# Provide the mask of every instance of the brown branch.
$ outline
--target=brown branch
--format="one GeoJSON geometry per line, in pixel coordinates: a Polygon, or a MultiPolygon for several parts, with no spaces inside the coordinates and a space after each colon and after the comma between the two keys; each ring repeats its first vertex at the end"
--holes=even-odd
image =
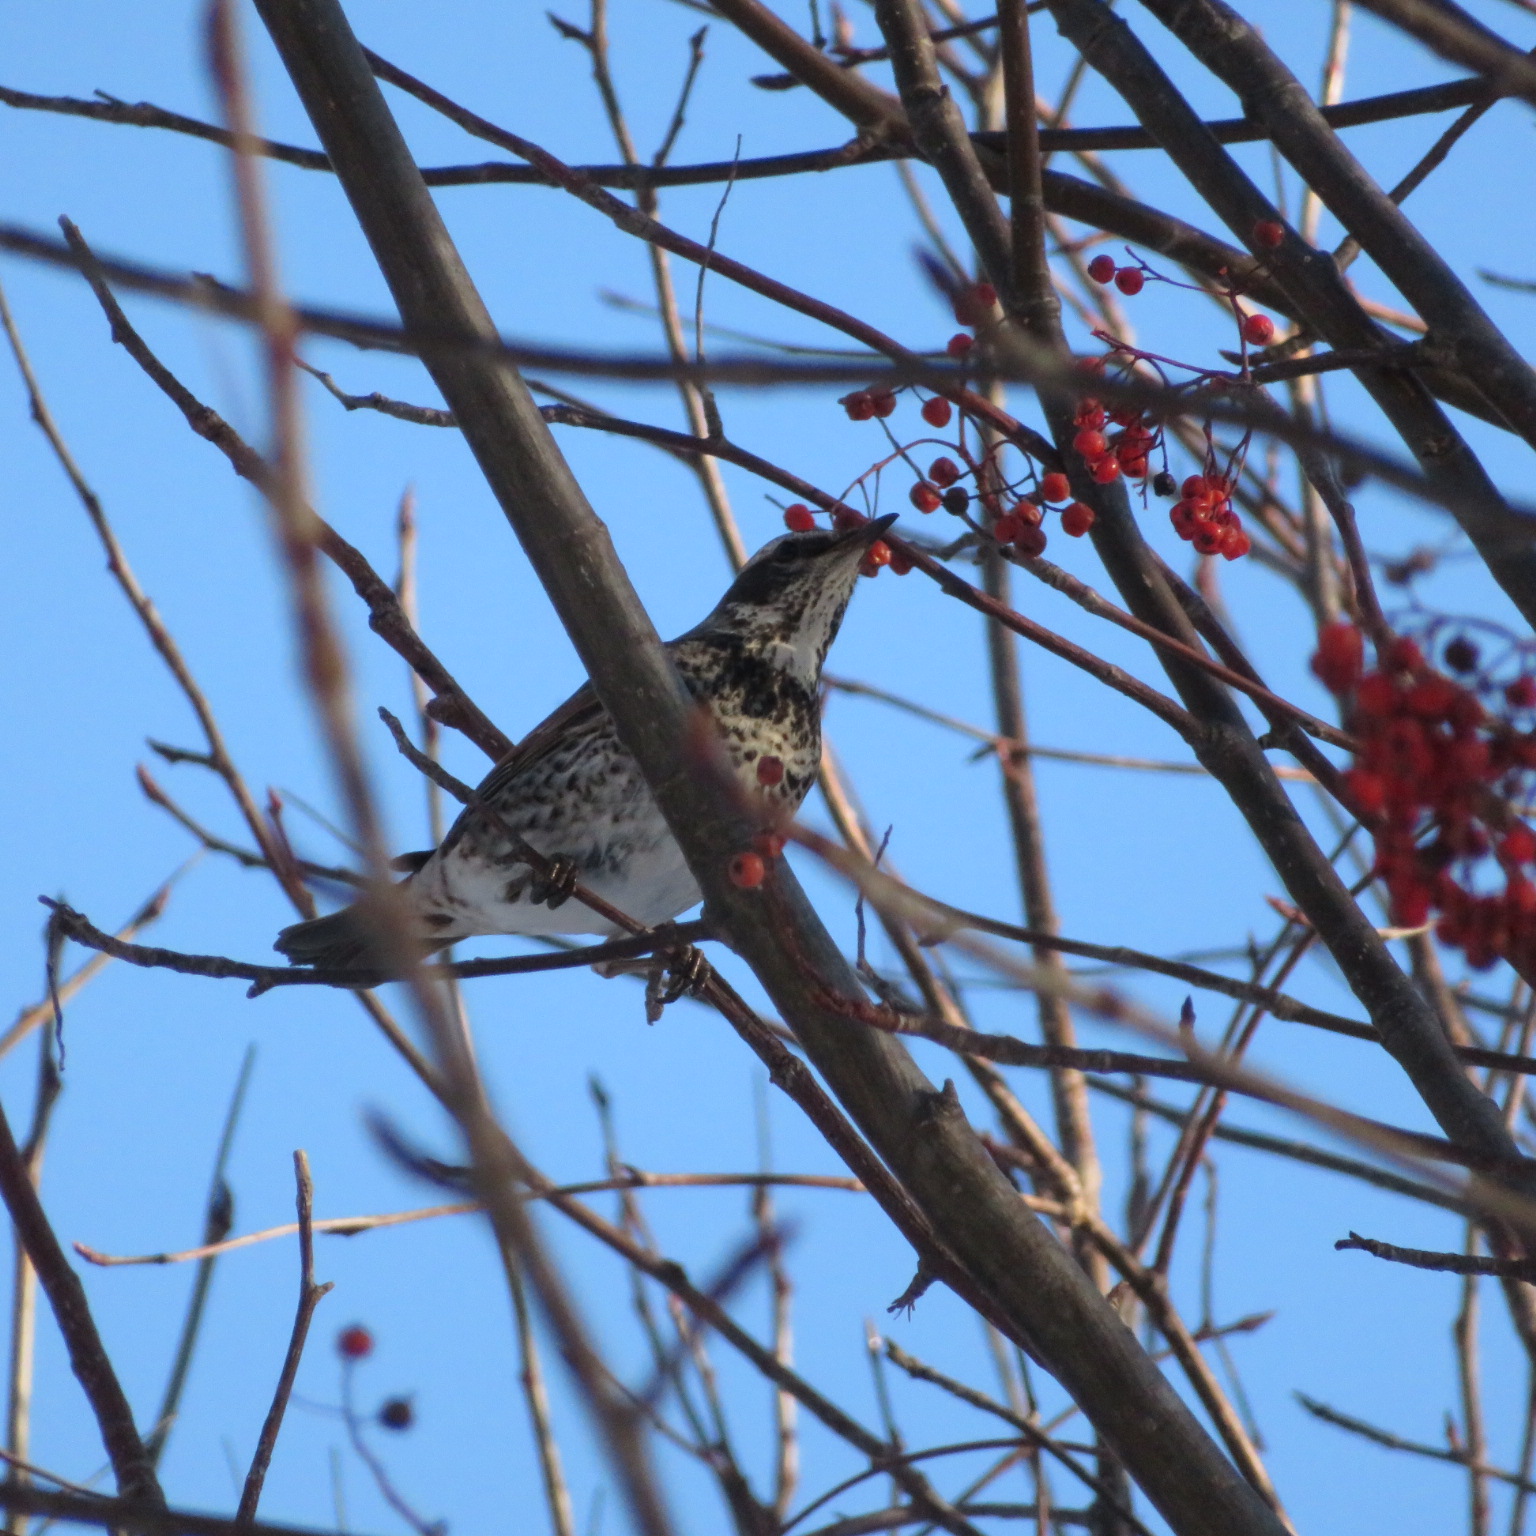
{"type": "MultiPolygon", "coordinates": [[[[1409,1440],[1330,1407],[1298,1391],[1295,1395],[1302,1407],[1316,1418],[1348,1431],[1383,1447],[1461,1466],[1469,1466],[1489,1477],[1516,1487],[1527,1493],[1536,1493],[1536,1484],[1496,1467],[1471,1463],[1464,1453],[1409,1440]]],[[[1370,0],[1360,0],[1364,4],[1370,5],[1370,0]]]]}
{"type": "Polygon", "coordinates": [[[126,1501],[163,1509],[164,1497],[135,1424],[133,1413],[92,1318],[85,1292],[45,1214],[5,1114],[0,1105],[0,1194],[9,1212],[19,1246],[26,1252],[49,1303],[65,1344],[72,1369],[93,1411],[120,1492],[126,1501]]]}
{"type": "Polygon", "coordinates": [[[1444,1252],[1403,1247],[1360,1236],[1352,1231],[1348,1238],[1335,1241],[1335,1250],[1360,1250],[1387,1261],[1421,1269],[1470,1276],[1493,1276],[1536,1283],[1536,1259],[1509,1259],[1465,1253],[1444,1252]]]}
{"type": "MultiPolygon", "coordinates": [[[[726,358],[684,365],[659,357],[600,354],[446,335],[430,323],[407,328],[333,311],[301,306],[295,312],[306,330],[364,347],[416,356],[423,348],[471,353],[570,372],[627,380],[678,379],[757,385],[854,382],[891,389],[915,382],[975,409],[975,398],[958,387],[961,372],[915,352],[883,369],[876,363],[774,363],[758,357],[726,358]]],[[[1466,514],[1487,508],[1487,496],[1475,484],[1466,489],[1447,477],[1432,480],[1364,443],[1287,419],[1255,420],[1253,412],[1215,398],[1201,400],[1200,412],[1211,420],[1251,426],[1285,443],[1309,442],[1336,454],[1341,461],[1426,503],[1466,514]]],[[[243,290],[119,259],[97,257],[101,271],[122,286],[249,323],[254,318],[254,300],[243,290]]],[[[67,246],[25,229],[0,223],[0,248],[47,264],[81,270],[86,263],[67,246]]],[[[1094,387],[1103,398],[1157,412],[1184,410],[1188,394],[1138,383],[1101,380],[1094,387]]],[[[991,363],[998,378],[1077,388],[1081,380],[1039,358],[1028,359],[1001,352],[991,363]]],[[[1536,520],[1536,508],[1498,503],[1519,518],[1536,520]]],[[[1045,445],[1043,463],[1054,462],[1055,449],[1045,445]]],[[[998,429],[1019,425],[1007,416],[998,429]]]]}
{"type": "Polygon", "coordinates": [[[335,1536],[335,1531],[259,1522],[244,1524],[232,1518],[166,1507],[163,1503],[143,1498],[108,1498],[91,1492],[73,1491],[73,1485],[64,1485],[69,1491],[44,1490],[10,1480],[0,1481],[0,1507],[52,1521],[97,1526],[107,1530],[136,1532],[141,1536],[335,1536]]]}
{"type": "Polygon", "coordinates": [[[301,1275],[299,1299],[291,1336],[271,1406],[266,1417],[241,1494],[235,1520],[243,1524],[253,1521],[295,1380],[313,1315],[320,1300],[334,1287],[332,1282],[317,1284],[314,1277],[312,1217],[313,1185],[306,1153],[300,1149],[293,1154],[297,1189],[297,1209],[301,1275]]]}
{"type": "Polygon", "coordinates": [[[1485,87],[1536,104],[1536,63],[1460,8],[1441,0],[1361,0],[1362,6],[1412,36],[1443,57],[1479,71],[1485,87]]]}
{"type": "Polygon", "coordinates": [[[1147,1527],[1117,1498],[1116,1493],[1030,1418],[1019,1414],[961,1382],[940,1372],[907,1352],[893,1340],[885,1339],[883,1345],[885,1355],[912,1378],[938,1386],[961,1402],[991,1414],[1009,1424],[1033,1444],[1050,1455],[1109,1506],[1129,1528],[1147,1535],[1147,1527]]]}
{"type": "MultiPolygon", "coordinates": [[[[830,1175],[758,1174],[662,1174],[629,1167],[622,1173],[610,1178],[578,1182],[527,1192],[522,1198],[536,1200],[578,1196],[598,1192],[642,1189],[743,1187],[758,1190],[775,1186],[865,1192],[859,1180],[830,1175]]],[[[199,1261],[301,1232],[299,1223],[288,1223],[189,1249],[140,1255],[111,1255],[76,1241],[72,1247],[87,1261],[100,1267],[153,1266],[199,1261]]],[[[311,1231],[345,1238],[438,1217],[482,1212],[484,1207],[475,1200],[376,1215],[329,1218],[311,1221],[311,1231]]]]}
{"type": "MultiPolygon", "coordinates": [[[[364,556],[312,510],[320,550],[345,574],[368,607],[370,628],[398,653],[434,693],[437,719],[463,732],[495,761],[511,749],[512,742],[474,704],[410,624],[392,590],[374,571],[364,556]]],[[[72,223],[61,221],[69,247],[110,322],[113,337],[182,413],[192,430],[223,452],[237,474],[261,490],[270,477],[264,461],[220,415],[197,399],[155,355],[131,325],[106,283],[106,270],[72,223]]]]}
{"type": "MultiPolygon", "coordinates": [[[[63,933],[79,944],[137,966],[217,979],[237,979],[252,982],[252,997],[276,987],[314,985],[362,991],[399,978],[397,974],[379,969],[265,966],[241,962],[221,956],[194,954],[124,942],[94,927],[84,915],[47,897],[39,899],[54,912],[63,933]]],[[[698,920],[625,938],[556,953],[469,961],[418,967],[427,978],[470,979],[574,968],[614,960],[630,959],[711,936],[708,923],[698,920]]]]}
{"type": "MultiPolygon", "coordinates": [[[[23,1009],[0,1037],[0,1057],[4,1056],[36,1029],[55,1020],[56,1006],[68,1001],[93,979],[112,957],[99,953],[67,978],[61,979],[47,997],[23,1009]]],[[[113,937],[121,941],[130,941],[163,914],[173,886],[183,871],[178,871],[154,893],[113,937]]]]}
{"type": "MultiPolygon", "coordinates": [[[[1408,1178],[1394,1172],[1302,1142],[1234,1126],[1222,1121],[1214,1126],[1212,1134],[1215,1139],[1314,1166],[1465,1216],[1471,1210],[1465,1201],[1435,1186],[1408,1178]]],[[[1189,1111],[1155,1100],[1138,1088],[1129,1088],[1100,1078],[1089,1077],[1091,1089],[1154,1115],[1181,1129],[1194,1118],[1189,1111]]]]}
{"type": "MultiPolygon", "coordinates": [[[[15,108],[179,133],[227,148],[233,143],[227,129],[145,102],[130,103],[104,95],[97,99],[51,96],[0,86],[0,103],[15,108]]],[[[1358,126],[1472,106],[1491,89],[1482,76],[1323,106],[1323,118],[1334,128],[1358,126]]],[[[598,164],[574,167],[584,176],[602,186],[623,190],[697,185],[731,179],[733,161],[694,165],[598,164]]],[[[846,147],[736,161],[736,180],[788,175],[902,157],[911,152],[896,144],[861,144],[855,157],[846,147]]],[[[1095,127],[1040,129],[1041,147],[1047,153],[1157,149],[1157,141],[1139,124],[1095,127]]],[[[548,178],[529,165],[494,164],[421,168],[427,185],[464,185],[491,181],[504,184],[548,184],[548,178]]],[[[262,138],[253,145],[256,153],[302,169],[330,172],[330,161],[322,151],[262,138]]],[[[1267,136],[1264,125],[1247,117],[1209,121],[1209,130],[1222,143],[1263,141],[1267,136]]],[[[887,49],[857,50],[860,62],[887,57],[887,49]]],[[[977,134],[978,142],[1002,148],[1002,135],[977,134]]],[[[962,30],[955,27],[935,36],[959,36],[962,30]]],[[[987,17],[974,26],[991,27],[997,22],[987,17]]]]}

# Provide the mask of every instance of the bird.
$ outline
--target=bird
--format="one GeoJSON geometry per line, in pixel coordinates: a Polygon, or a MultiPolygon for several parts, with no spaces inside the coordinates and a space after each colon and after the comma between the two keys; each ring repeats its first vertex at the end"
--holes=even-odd
{"type": "MultiPolygon", "coordinates": [[[[670,921],[701,900],[701,892],[636,763],[588,681],[495,765],[436,849],[404,855],[392,864],[408,872],[397,888],[410,933],[425,954],[482,935],[618,934],[609,919],[568,895],[574,880],[647,928],[670,921]],[[556,865],[540,873],[517,857],[510,836],[518,837],[556,865]]],[[[821,753],[819,685],[823,666],[871,546],[896,519],[894,513],[849,527],[786,533],[770,541],[745,563],[711,613],[665,647],[689,693],[708,707],[735,780],[781,816],[793,815],[818,775],[821,753]]],[[[376,923],[358,904],[282,929],[273,946],[293,964],[345,969],[374,963],[376,923]]]]}

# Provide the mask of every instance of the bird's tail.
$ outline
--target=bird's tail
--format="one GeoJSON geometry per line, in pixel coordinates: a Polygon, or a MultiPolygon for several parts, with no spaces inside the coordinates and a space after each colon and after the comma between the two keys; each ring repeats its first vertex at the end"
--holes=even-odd
{"type": "Polygon", "coordinates": [[[294,964],[311,965],[324,968],[347,968],[366,963],[372,948],[370,926],[353,905],[329,915],[294,924],[281,930],[273,947],[294,964]]]}

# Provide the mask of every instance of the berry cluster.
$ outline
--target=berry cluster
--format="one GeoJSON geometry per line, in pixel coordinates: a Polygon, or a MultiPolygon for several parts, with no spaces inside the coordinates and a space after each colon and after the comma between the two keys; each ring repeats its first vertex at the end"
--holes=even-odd
{"type": "Polygon", "coordinates": [[[1221,555],[1230,561],[1249,553],[1251,541],[1243,529],[1238,515],[1231,507],[1231,482],[1221,474],[1213,471],[1188,477],[1180,488],[1181,499],[1170,509],[1170,519],[1176,532],[1202,555],[1221,555]]]}
{"type": "Polygon", "coordinates": [[[1078,402],[1074,418],[1077,429],[1072,446],[1084,460],[1092,478],[1099,484],[1110,484],[1123,474],[1131,479],[1145,480],[1149,475],[1148,456],[1160,444],[1161,430],[1149,425],[1139,409],[1130,406],[1118,407],[1108,414],[1097,399],[1088,396],[1078,402]],[[1106,429],[1113,425],[1122,429],[1106,435],[1106,429]]]}
{"type": "Polygon", "coordinates": [[[1528,671],[1502,684],[1480,666],[1480,650],[1467,636],[1456,636],[1441,651],[1448,673],[1430,666],[1418,641],[1398,636],[1378,650],[1376,669],[1365,671],[1363,637],[1352,624],[1341,622],[1323,627],[1311,669],[1344,704],[1345,716],[1360,744],[1355,764],[1344,773],[1345,786],[1376,841],[1375,873],[1386,886],[1393,924],[1422,928],[1436,912],[1439,941],[1464,952],[1469,965],[1482,970],[1503,957],[1528,976],[1536,967],[1536,833],[1509,808],[1527,799],[1536,765],[1536,680],[1528,671]]]}
{"type": "MultiPolygon", "coordinates": [[[[1031,559],[1046,548],[1045,511],[1058,509],[1063,533],[1078,538],[1092,529],[1096,515],[1089,504],[1073,499],[1067,475],[1026,462],[1022,476],[1004,471],[1003,444],[968,441],[972,420],[963,401],[933,395],[920,401],[925,426],[943,434],[959,418],[959,438],[939,441],[946,449],[923,468],[913,459],[921,440],[902,443],[886,428],[894,451],[859,478],[861,483],[902,459],[918,475],[907,492],[911,506],[924,515],[944,510],[963,521],[977,536],[990,538],[1031,559]]],[[[1109,407],[1087,395],[1077,402],[1071,448],[1094,483],[1108,485],[1123,478],[1142,491],[1172,498],[1180,489],[1169,467],[1164,422],[1131,405],[1109,407]]],[[[1218,461],[1208,425],[1204,472],[1188,478],[1170,515],[1173,528],[1202,555],[1237,559],[1250,552],[1251,542],[1232,506],[1232,494],[1247,442],[1218,461]]],[[[976,283],[953,297],[954,319],[967,330],[952,335],[945,349],[956,360],[968,357],[979,333],[997,320],[997,293],[988,283],[976,283]]],[[[1095,332],[1109,347],[1105,355],[1081,364],[1089,378],[1131,377],[1147,366],[1166,379],[1167,366],[1189,367],[1135,348],[1104,332],[1095,332]]],[[[1090,277],[1133,297],[1151,280],[1181,286],[1136,259],[1126,265],[1103,253],[1087,264],[1090,277]]],[[[895,391],[877,387],[853,391],[839,401],[851,421],[887,420],[910,385],[895,391]]],[[[1228,295],[1244,345],[1266,345],[1275,335],[1275,324],[1265,315],[1245,313],[1234,290],[1228,295]]],[[[911,563],[878,542],[866,557],[863,574],[874,575],[885,564],[903,574],[911,563]]],[[[1284,226],[1270,220],[1254,227],[1254,246],[1262,250],[1278,248],[1287,236],[1284,226]]],[[[796,532],[815,527],[815,513],[799,502],[785,511],[785,525],[796,532]]],[[[833,512],[834,527],[852,526],[864,519],[841,504],[833,512]]],[[[1193,368],[1198,386],[1207,370],[1193,368]]]]}

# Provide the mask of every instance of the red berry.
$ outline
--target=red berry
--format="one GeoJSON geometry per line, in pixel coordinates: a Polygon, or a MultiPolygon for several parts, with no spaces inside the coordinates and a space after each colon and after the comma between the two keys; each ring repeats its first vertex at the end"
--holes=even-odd
{"type": "Polygon", "coordinates": [[[1106,254],[1099,254],[1088,263],[1087,270],[1089,275],[1096,283],[1107,284],[1115,278],[1117,269],[1116,263],[1112,257],[1106,254]]]}
{"type": "Polygon", "coordinates": [[[1277,249],[1285,240],[1285,226],[1277,220],[1260,220],[1254,226],[1252,234],[1253,244],[1265,249],[1277,249]]]}
{"type": "Polygon", "coordinates": [[[1011,513],[999,515],[992,525],[991,532],[1000,543],[1009,543],[1015,540],[1026,524],[1011,513]]]}
{"type": "Polygon", "coordinates": [[[873,399],[868,391],[856,391],[844,397],[840,400],[849,418],[854,421],[870,420],[875,414],[873,399]]]}
{"type": "Polygon", "coordinates": [[[1536,677],[1523,676],[1508,684],[1504,691],[1506,701],[1512,708],[1530,708],[1536,705],[1536,677]]]}
{"type": "Polygon", "coordinates": [[[1242,324],[1242,335],[1249,344],[1259,346],[1267,345],[1273,338],[1275,333],[1275,323],[1266,315],[1256,314],[1246,317],[1242,324]]]}
{"type": "Polygon", "coordinates": [[[890,563],[892,553],[889,545],[882,540],[876,540],[868,546],[860,563],[860,574],[870,578],[876,576],[879,570],[890,563]]]}
{"type": "Polygon", "coordinates": [[[1015,536],[1013,543],[1016,550],[1026,557],[1033,558],[1043,553],[1047,543],[1047,537],[1043,528],[1033,525],[1027,525],[1015,536]]]}
{"type": "Polygon", "coordinates": [[[774,755],[764,755],[758,759],[756,766],[756,777],[759,784],[768,787],[777,786],[784,778],[784,765],[781,759],[774,755]]]}
{"type": "Polygon", "coordinates": [[[952,336],[946,345],[946,352],[953,358],[962,358],[970,351],[974,344],[974,338],[963,331],[952,336]]]}
{"type": "Polygon", "coordinates": [[[949,457],[940,457],[935,459],[929,467],[928,476],[929,480],[940,487],[947,487],[959,479],[961,471],[958,465],[949,457]]]}
{"type": "Polygon", "coordinates": [[[1230,561],[1241,558],[1251,551],[1251,541],[1248,535],[1240,529],[1227,528],[1224,532],[1224,540],[1221,550],[1223,557],[1230,561]]]}
{"type": "Polygon", "coordinates": [[[759,887],[766,877],[766,868],[763,858],[757,852],[744,852],[733,856],[728,867],[728,875],[732,883],[741,889],[753,889],[759,887]]]}
{"type": "Polygon", "coordinates": [[[1059,502],[1067,499],[1071,495],[1070,486],[1067,476],[1059,472],[1049,472],[1041,479],[1040,492],[1043,500],[1049,503],[1059,502]]]}
{"type": "Polygon", "coordinates": [[[1363,640],[1360,630],[1346,621],[1337,621],[1324,626],[1319,632],[1317,651],[1311,660],[1311,669],[1332,693],[1341,694],[1350,690],[1359,682],[1363,666],[1363,640]]]}
{"type": "Polygon", "coordinates": [[[918,511],[926,514],[934,512],[942,503],[941,495],[935,487],[926,481],[920,481],[913,486],[909,492],[909,500],[918,511]]]}
{"type": "Polygon", "coordinates": [[[797,533],[809,532],[815,528],[815,520],[810,508],[802,504],[793,504],[785,510],[783,519],[786,527],[791,531],[797,533]]]}
{"type": "Polygon", "coordinates": [[[1042,509],[1035,502],[1025,499],[1016,503],[1011,510],[1011,514],[1023,524],[1034,527],[1041,525],[1043,517],[1042,509]]]}
{"type": "Polygon", "coordinates": [[[997,300],[996,289],[989,283],[982,282],[973,285],[956,296],[954,303],[954,315],[959,324],[972,327],[978,326],[986,320],[997,300]]]}
{"type": "Polygon", "coordinates": [[[1422,928],[1427,922],[1430,914],[1431,894],[1428,887],[1417,881],[1410,881],[1390,890],[1390,915],[1395,925],[1404,928],[1422,928]]]}
{"type": "Polygon", "coordinates": [[[1202,555],[1214,555],[1220,552],[1225,541],[1224,531],[1210,524],[1201,524],[1196,530],[1191,541],[1196,551],[1202,555]]]}
{"type": "Polygon", "coordinates": [[[1181,484],[1181,495],[1186,498],[1190,498],[1206,494],[1210,490],[1205,476],[1196,474],[1189,477],[1181,484]]]}
{"type": "Polygon", "coordinates": [[[1127,476],[1134,479],[1145,479],[1148,473],[1148,462],[1144,456],[1139,456],[1128,460],[1122,460],[1122,468],[1127,476]]]}
{"type": "Polygon", "coordinates": [[[1141,291],[1145,283],[1145,274],[1139,267],[1128,267],[1119,268],[1114,275],[1115,286],[1125,295],[1133,296],[1141,291]]]}
{"type": "Polygon", "coordinates": [[[863,526],[867,520],[864,516],[850,508],[843,506],[834,510],[832,519],[834,528],[839,531],[848,531],[863,526]]]}
{"type": "Polygon", "coordinates": [[[952,410],[950,402],[942,397],[933,397],[924,402],[920,413],[929,425],[939,429],[946,427],[951,420],[952,410]]]}
{"type": "Polygon", "coordinates": [[[1436,673],[1429,673],[1413,683],[1404,696],[1404,705],[1408,710],[1422,718],[1433,721],[1446,717],[1452,711],[1461,692],[1460,687],[1444,676],[1436,673]]]}
{"type": "Polygon", "coordinates": [[[897,406],[897,396],[892,392],[888,391],[872,392],[871,399],[873,414],[879,418],[885,418],[893,414],[897,406]]]}
{"type": "Polygon", "coordinates": [[[370,1331],[362,1325],[354,1324],[342,1329],[336,1338],[336,1347],[339,1354],[346,1360],[359,1360],[365,1358],[372,1353],[374,1346],[374,1338],[370,1331]]]}
{"type": "Polygon", "coordinates": [[[1414,640],[1404,637],[1398,637],[1389,644],[1382,664],[1386,670],[1397,672],[1417,672],[1423,669],[1425,663],[1422,650],[1414,640]]]}
{"type": "Polygon", "coordinates": [[[1523,822],[1517,822],[1511,826],[1499,845],[1500,857],[1512,864],[1536,862],[1536,832],[1523,822]]]}
{"type": "Polygon", "coordinates": [[[1094,525],[1095,515],[1093,508],[1080,501],[1074,501],[1062,512],[1061,523],[1063,532],[1072,537],[1081,537],[1094,525]]]}
{"type": "Polygon", "coordinates": [[[1398,692],[1391,678],[1380,672],[1373,672],[1361,677],[1356,687],[1355,708],[1364,721],[1370,722],[1384,720],[1393,714],[1398,704],[1398,692]]]}
{"type": "Polygon", "coordinates": [[[903,576],[910,573],[913,568],[912,559],[901,551],[893,549],[891,553],[890,569],[894,575],[903,576]]]}
{"type": "Polygon", "coordinates": [[[383,1403],[378,1411],[377,1418],[381,1426],[396,1431],[403,1431],[410,1428],[414,1421],[414,1408],[409,1398],[392,1398],[383,1403]]]}
{"type": "Polygon", "coordinates": [[[1107,442],[1102,432],[1085,427],[1074,436],[1072,445],[1075,451],[1089,461],[1102,457],[1107,451],[1107,442]]]}
{"type": "Polygon", "coordinates": [[[1345,771],[1342,777],[1345,788],[1352,797],[1360,813],[1367,817],[1373,817],[1381,812],[1386,803],[1386,791],[1384,783],[1379,775],[1368,770],[1356,767],[1345,771]]]}
{"type": "Polygon", "coordinates": [[[1121,471],[1120,463],[1112,456],[1106,456],[1092,462],[1089,466],[1089,472],[1092,479],[1098,484],[1108,484],[1119,478],[1121,471]]]}

